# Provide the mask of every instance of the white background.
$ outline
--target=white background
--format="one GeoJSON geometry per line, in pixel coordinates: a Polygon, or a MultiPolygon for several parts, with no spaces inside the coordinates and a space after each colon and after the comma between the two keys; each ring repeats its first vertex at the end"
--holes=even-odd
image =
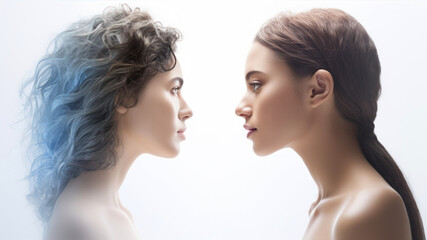
{"type": "MultiPolygon", "coordinates": [[[[183,94],[194,113],[193,118],[187,121],[186,141],[182,143],[180,155],[174,159],[163,159],[148,155],[141,156],[132,167],[121,189],[121,200],[131,211],[141,234],[147,240],[254,239],[301,239],[308,221],[308,207],[316,199],[317,189],[303,162],[295,152],[287,148],[266,157],[257,157],[252,151],[252,143],[245,138],[243,120],[234,115],[234,109],[244,91],[244,68],[245,58],[255,33],[264,21],[282,11],[298,12],[316,7],[331,7],[343,9],[361,22],[376,43],[382,66],[382,94],[380,99],[375,131],[379,139],[395,159],[408,179],[425,222],[427,222],[427,158],[425,153],[427,129],[426,70],[427,58],[427,4],[422,2],[374,1],[275,1],[259,0],[252,3],[241,1],[172,1],[127,1],[133,7],[139,6],[165,25],[179,28],[185,38],[178,44],[178,56],[182,66],[185,80],[183,94]]],[[[33,73],[35,65],[42,56],[53,37],[73,22],[83,17],[101,13],[106,6],[118,6],[118,1],[70,1],[49,2],[21,1],[0,2],[0,195],[0,239],[40,239],[40,226],[33,213],[33,208],[25,199],[27,187],[24,177],[29,167],[24,160],[21,136],[22,124],[18,123],[21,104],[18,94],[19,85],[33,73]]]]}

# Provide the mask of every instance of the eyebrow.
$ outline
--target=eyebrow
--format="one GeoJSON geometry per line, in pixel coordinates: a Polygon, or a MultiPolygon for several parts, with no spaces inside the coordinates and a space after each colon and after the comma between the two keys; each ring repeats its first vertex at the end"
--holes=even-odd
{"type": "Polygon", "coordinates": [[[169,81],[171,82],[178,81],[181,87],[182,87],[182,86],[184,82],[182,78],[180,77],[176,77],[174,78],[173,78],[169,81]]]}
{"type": "Polygon", "coordinates": [[[247,82],[249,80],[252,75],[261,73],[263,72],[257,71],[251,71],[247,73],[245,78],[247,82]]]}

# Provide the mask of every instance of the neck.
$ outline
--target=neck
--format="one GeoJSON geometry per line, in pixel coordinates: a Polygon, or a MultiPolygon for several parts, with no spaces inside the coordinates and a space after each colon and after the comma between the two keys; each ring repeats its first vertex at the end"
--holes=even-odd
{"type": "Polygon", "coordinates": [[[294,149],[300,156],[303,160],[318,187],[319,196],[317,202],[355,189],[363,184],[369,178],[363,178],[366,176],[373,176],[374,172],[372,167],[366,160],[360,148],[356,137],[350,129],[348,124],[343,121],[335,122],[325,118],[325,122],[319,121],[311,127],[309,132],[301,139],[292,143],[290,147],[294,149]]]}
{"type": "Polygon", "coordinates": [[[83,172],[77,177],[71,180],[70,181],[68,187],[78,191],[76,194],[87,194],[91,196],[94,196],[102,202],[119,207],[121,206],[119,198],[119,190],[126,176],[128,171],[139,154],[128,151],[123,147],[116,148],[117,155],[116,164],[112,167],[100,170],[83,172]]]}

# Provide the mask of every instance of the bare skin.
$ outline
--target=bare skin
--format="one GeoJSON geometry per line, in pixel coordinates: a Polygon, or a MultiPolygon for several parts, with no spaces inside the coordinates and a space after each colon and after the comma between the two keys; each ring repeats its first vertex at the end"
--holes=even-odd
{"type": "Polygon", "coordinates": [[[184,133],[185,129],[184,121],[192,116],[192,112],[182,97],[180,90],[183,84],[180,64],[178,62],[176,67],[169,72],[159,73],[151,79],[141,93],[137,105],[129,109],[122,107],[117,108],[118,134],[121,144],[116,150],[118,158],[117,163],[113,168],[89,172],[84,172],[69,182],[57,201],[46,236],[47,240],[78,240],[110,240],[121,239],[134,240],[141,239],[131,214],[121,203],[119,197],[119,189],[123,182],[129,169],[137,157],[143,153],[147,153],[163,157],[175,157],[179,152],[180,142],[185,139],[184,133]]]}
{"type": "Polygon", "coordinates": [[[334,105],[334,80],[329,72],[321,69],[312,76],[301,79],[295,77],[290,67],[270,50],[255,41],[248,55],[246,65],[246,79],[247,91],[236,109],[236,114],[245,119],[245,128],[249,130],[248,138],[252,140],[255,153],[259,155],[267,155],[283,148],[290,147],[300,155],[318,187],[318,198],[311,206],[309,210],[310,221],[302,240],[323,239],[346,240],[356,239],[397,240],[411,239],[410,225],[404,204],[399,194],[391,188],[372,166],[368,163],[361,150],[357,141],[355,126],[343,119],[334,105]]]}

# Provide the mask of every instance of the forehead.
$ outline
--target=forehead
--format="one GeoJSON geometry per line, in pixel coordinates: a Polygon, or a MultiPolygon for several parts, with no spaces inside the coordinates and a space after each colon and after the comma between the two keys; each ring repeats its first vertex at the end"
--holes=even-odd
{"type": "Polygon", "coordinates": [[[261,44],[255,41],[252,45],[247,57],[246,62],[246,72],[254,70],[262,71],[273,68],[271,66],[273,65],[277,65],[278,59],[274,54],[274,52],[261,44]]]}
{"type": "Polygon", "coordinates": [[[157,73],[149,83],[149,84],[154,85],[161,85],[169,82],[171,79],[179,77],[179,78],[183,78],[182,69],[181,71],[181,66],[178,60],[177,61],[175,67],[171,70],[170,71],[162,72],[157,73]]]}
{"type": "Polygon", "coordinates": [[[292,72],[288,65],[282,60],[277,57],[273,50],[270,49],[258,42],[254,42],[251,47],[246,60],[245,73],[253,71],[258,71],[262,72],[266,74],[284,74],[292,77],[292,72]]]}

